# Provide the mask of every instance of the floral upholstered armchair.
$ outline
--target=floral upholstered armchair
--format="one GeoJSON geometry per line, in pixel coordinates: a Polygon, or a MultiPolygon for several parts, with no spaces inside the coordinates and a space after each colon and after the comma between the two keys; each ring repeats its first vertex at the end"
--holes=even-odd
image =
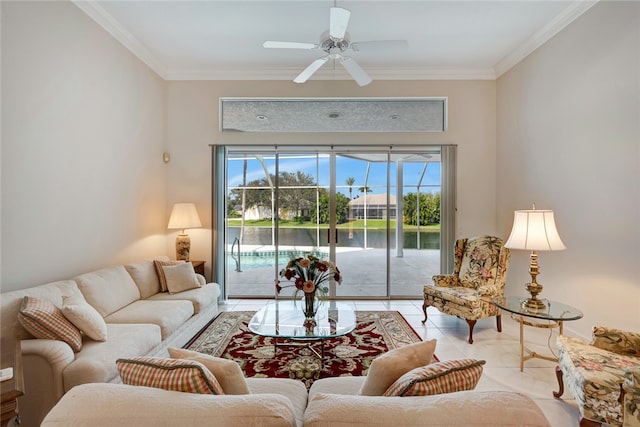
{"type": "Polygon", "coordinates": [[[455,265],[453,274],[439,275],[433,276],[434,285],[424,285],[424,297],[423,310],[425,315],[423,323],[427,321],[427,307],[433,306],[444,313],[465,319],[469,327],[469,334],[468,343],[473,344],[473,329],[478,319],[495,316],[498,332],[502,331],[500,310],[490,302],[494,299],[503,296],[506,281],[507,269],[510,258],[510,250],[504,247],[504,242],[501,238],[487,235],[471,238],[457,239],[455,247],[455,265]]]}
{"type": "Polygon", "coordinates": [[[552,393],[557,399],[563,394],[565,382],[578,405],[581,418],[580,426],[598,426],[604,423],[616,426],[640,427],[640,333],[624,331],[612,328],[598,326],[593,328],[593,338],[591,344],[574,337],[559,336],[557,340],[559,347],[559,364],[556,370],[560,391],[552,393]]]}

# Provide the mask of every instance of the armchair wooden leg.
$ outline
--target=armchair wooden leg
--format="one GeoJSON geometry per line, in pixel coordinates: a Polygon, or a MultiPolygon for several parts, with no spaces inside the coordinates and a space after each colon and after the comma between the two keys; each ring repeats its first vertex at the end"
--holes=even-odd
{"type": "Polygon", "coordinates": [[[422,306],[422,307],[424,314],[424,318],[421,323],[424,324],[427,320],[427,310],[428,304],[427,306],[426,299],[425,301],[422,306]]]}
{"type": "Polygon", "coordinates": [[[496,316],[496,324],[498,332],[502,332],[502,327],[501,316],[500,314],[496,316]]]}
{"type": "Polygon", "coordinates": [[[555,370],[559,388],[559,392],[553,392],[553,396],[556,398],[560,398],[564,392],[563,375],[562,371],[559,366],[556,366],[555,370]]]}
{"type": "Polygon", "coordinates": [[[474,327],[477,321],[478,320],[473,320],[465,319],[469,326],[469,338],[468,340],[469,344],[473,344],[473,335],[472,337],[474,327]]]}

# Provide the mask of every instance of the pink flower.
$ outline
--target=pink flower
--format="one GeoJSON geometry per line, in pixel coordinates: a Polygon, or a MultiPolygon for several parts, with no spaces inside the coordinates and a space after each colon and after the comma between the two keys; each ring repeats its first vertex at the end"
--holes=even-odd
{"type": "Polygon", "coordinates": [[[308,280],[304,282],[302,286],[302,290],[306,293],[313,293],[316,288],[316,287],[313,281],[308,280]]]}

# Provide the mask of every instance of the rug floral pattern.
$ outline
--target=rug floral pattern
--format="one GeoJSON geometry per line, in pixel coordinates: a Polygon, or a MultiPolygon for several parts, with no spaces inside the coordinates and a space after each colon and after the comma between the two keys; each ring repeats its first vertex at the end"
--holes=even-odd
{"type": "Polygon", "coordinates": [[[258,336],[249,331],[247,326],[249,321],[255,312],[251,311],[223,312],[194,339],[186,348],[219,357],[235,360],[241,367],[246,377],[272,377],[300,379],[309,388],[315,379],[347,375],[358,376],[365,375],[373,358],[389,350],[422,340],[398,311],[356,311],[357,326],[353,332],[342,337],[315,342],[311,344],[318,353],[323,351],[324,357],[322,361],[309,348],[289,345],[291,341],[279,340],[276,348],[273,338],[258,336]]]}

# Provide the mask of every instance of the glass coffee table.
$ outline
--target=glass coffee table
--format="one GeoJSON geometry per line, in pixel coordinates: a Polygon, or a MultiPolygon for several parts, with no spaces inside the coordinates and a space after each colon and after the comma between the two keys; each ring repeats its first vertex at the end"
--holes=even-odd
{"type": "Polygon", "coordinates": [[[559,328],[559,334],[562,335],[563,331],[563,321],[577,320],[583,317],[583,313],[578,309],[556,301],[544,300],[546,306],[542,309],[532,309],[524,305],[525,297],[509,296],[495,299],[491,302],[496,306],[502,310],[511,313],[511,317],[520,323],[520,371],[523,371],[525,361],[535,358],[551,361],[558,361],[556,357],[541,355],[535,352],[527,350],[527,354],[525,354],[524,336],[524,325],[540,328],[559,328]]]}
{"type": "Polygon", "coordinates": [[[354,311],[348,304],[331,301],[321,301],[313,322],[307,322],[302,310],[303,302],[294,300],[289,299],[285,300],[278,300],[269,303],[256,312],[248,324],[249,330],[257,335],[274,338],[274,356],[277,355],[277,346],[303,346],[310,349],[322,362],[324,356],[324,340],[345,335],[353,331],[356,326],[356,316],[354,311]],[[320,342],[320,352],[316,349],[313,344],[320,342]]]}

